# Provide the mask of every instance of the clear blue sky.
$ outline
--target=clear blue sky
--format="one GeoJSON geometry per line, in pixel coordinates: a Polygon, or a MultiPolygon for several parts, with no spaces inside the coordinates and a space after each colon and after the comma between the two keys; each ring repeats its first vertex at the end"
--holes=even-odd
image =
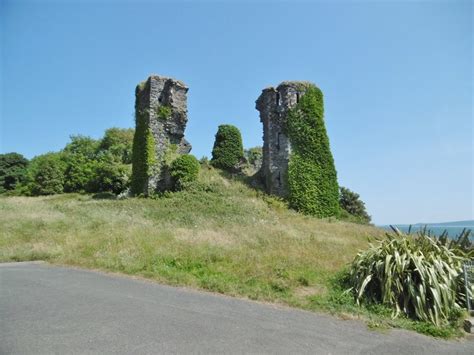
{"type": "Polygon", "coordinates": [[[1,44],[1,100],[0,153],[15,151],[29,157],[63,148],[72,133],[99,138],[108,127],[133,127],[134,91],[136,84],[152,73],[174,77],[188,84],[189,119],[186,134],[197,157],[209,156],[217,126],[225,122],[241,128],[245,147],[262,145],[262,128],[254,103],[263,88],[276,85],[283,80],[307,80],[316,83],[325,94],[325,117],[340,184],[360,193],[375,223],[407,223],[473,219],[473,119],[472,32],[473,10],[471,1],[332,1],[322,2],[216,1],[212,2],[106,1],[19,1],[0,0],[1,44]]]}

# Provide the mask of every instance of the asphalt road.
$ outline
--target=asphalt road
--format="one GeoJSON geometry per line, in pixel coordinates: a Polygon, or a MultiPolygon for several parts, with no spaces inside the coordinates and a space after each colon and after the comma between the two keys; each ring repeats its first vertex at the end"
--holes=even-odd
{"type": "Polygon", "coordinates": [[[448,342],[434,339],[408,331],[395,330],[385,333],[368,330],[365,325],[357,321],[345,321],[329,316],[242,300],[179,288],[164,286],[155,283],[101,273],[33,263],[0,264],[0,354],[141,354],[164,353],[270,353],[293,354],[297,353],[332,354],[474,354],[474,340],[448,342]]]}

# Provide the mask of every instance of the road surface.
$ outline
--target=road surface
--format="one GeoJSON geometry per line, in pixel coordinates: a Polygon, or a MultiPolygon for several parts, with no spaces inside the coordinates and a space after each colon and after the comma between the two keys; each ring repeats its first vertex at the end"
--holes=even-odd
{"type": "Polygon", "coordinates": [[[362,322],[341,320],[330,316],[231,298],[213,294],[165,286],[150,282],[119,276],[108,275],[98,272],[53,266],[43,263],[9,263],[0,265],[0,354],[139,354],[172,353],[266,353],[293,354],[299,353],[328,354],[474,354],[474,340],[448,341],[438,340],[408,331],[395,330],[385,333],[369,330],[362,322]]]}

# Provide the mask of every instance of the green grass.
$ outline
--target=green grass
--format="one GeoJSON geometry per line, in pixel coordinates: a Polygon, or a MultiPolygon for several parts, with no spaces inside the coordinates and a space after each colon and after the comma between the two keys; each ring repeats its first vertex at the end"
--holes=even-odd
{"type": "MultiPolygon", "coordinates": [[[[322,310],[341,315],[366,319],[370,325],[380,323],[423,331],[423,323],[389,323],[391,317],[373,310],[356,307],[351,297],[344,295],[336,282],[338,273],[351,261],[359,250],[368,247],[368,236],[381,236],[384,232],[374,227],[328,219],[324,220],[298,214],[288,209],[284,203],[248,187],[244,183],[226,178],[211,168],[203,168],[200,174],[200,188],[168,194],[156,199],[135,198],[122,200],[96,199],[89,195],[69,194],[41,197],[0,197],[0,261],[46,260],[50,263],[72,265],[141,276],[172,285],[182,285],[257,300],[279,303],[310,310],[322,310]]],[[[435,336],[453,336],[449,333],[435,336]]]]}

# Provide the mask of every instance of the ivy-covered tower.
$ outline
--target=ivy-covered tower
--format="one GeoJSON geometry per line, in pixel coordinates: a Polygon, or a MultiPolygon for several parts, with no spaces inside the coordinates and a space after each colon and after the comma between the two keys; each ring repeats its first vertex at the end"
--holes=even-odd
{"type": "Polygon", "coordinates": [[[286,123],[288,110],[296,105],[308,86],[313,84],[307,82],[295,81],[284,81],[277,88],[271,87],[264,89],[256,102],[256,108],[260,113],[260,119],[263,124],[263,159],[261,171],[267,192],[282,197],[287,197],[288,193],[288,181],[287,176],[289,159],[291,151],[291,145],[287,134],[286,123]]]}
{"type": "Polygon", "coordinates": [[[324,122],[324,116],[323,93],[313,83],[297,81],[287,81],[282,83],[275,88],[271,87],[263,90],[256,102],[256,107],[260,114],[260,118],[263,125],[263,161],[261,171],[265,186],[268,193],[287,198],[291,207],[308,214],[324,217],[337,215],[339,211],[339,189],[337,181],[337,175],[324,122]]]}
{"type": "Polygon", "coordinates": [[[184,138],[184,133],[187,121],[187,93],[188,89],[183,82],[173,79],[152,74],[148,79],[137,85],[135,92],[135,114],[136,126],[133,147],[133,159],[131,192],[135,195],[142,194],[146,196],[153,192],[166,189],[169,182],[165,169],[166,160],[170,155],[185,154],[191,152],[191,145],[184,138]]]}

